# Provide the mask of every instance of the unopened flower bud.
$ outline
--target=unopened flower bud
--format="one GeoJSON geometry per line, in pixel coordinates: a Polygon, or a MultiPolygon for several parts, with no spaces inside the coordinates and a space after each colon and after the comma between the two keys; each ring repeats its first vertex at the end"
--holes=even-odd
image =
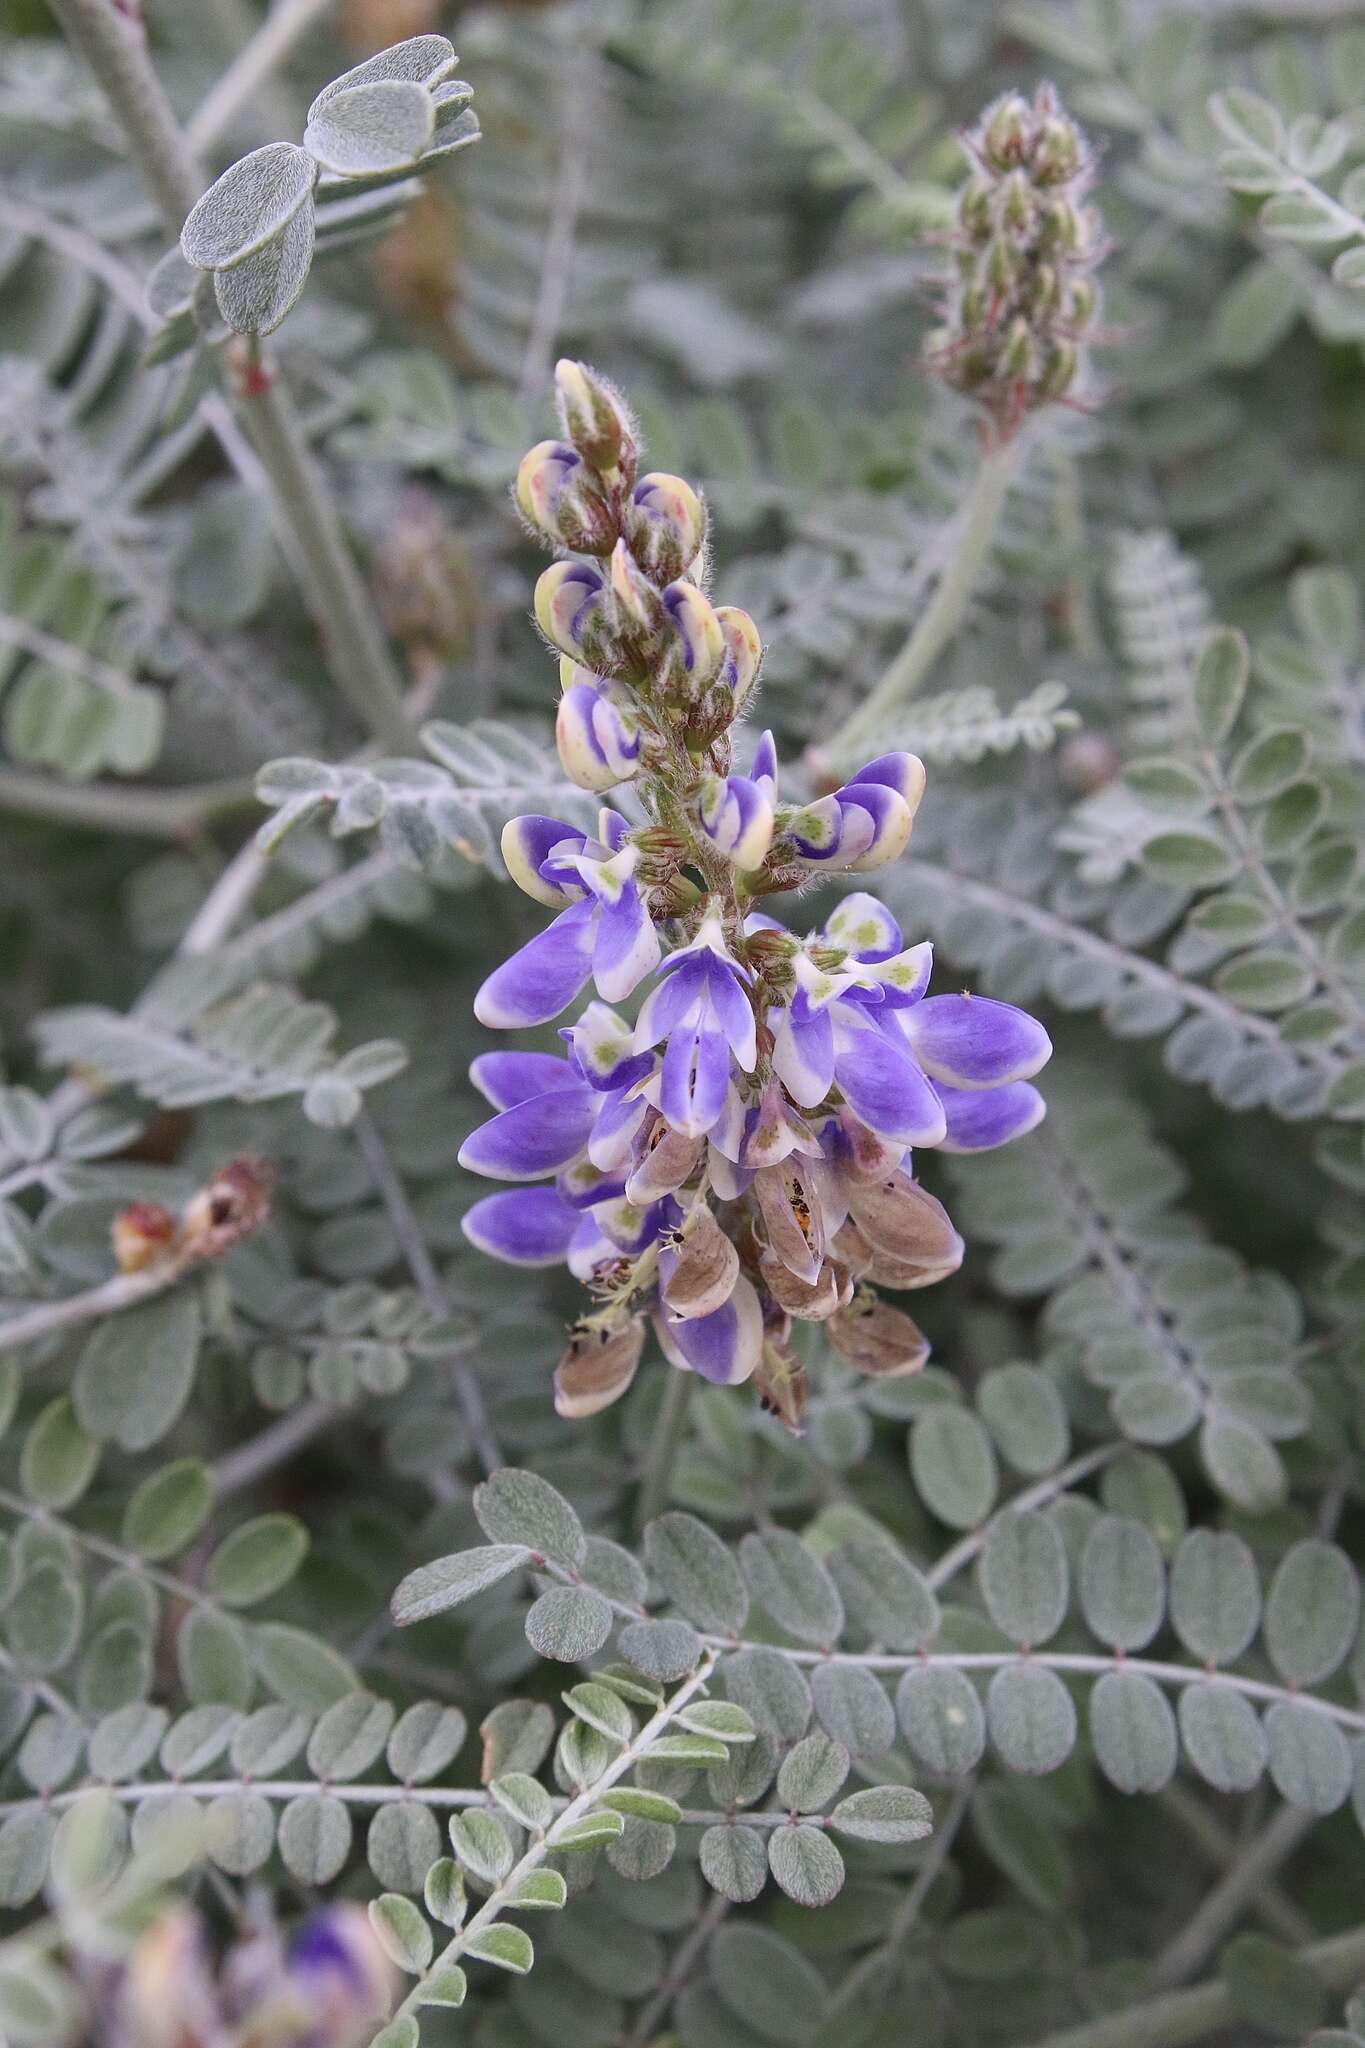
{"type": "Polygon", "coordinates": [[[1075,380],[1079,365],[1077,349],[1069,343],[1057,342],[1052,346],[1038,386],[1045,395],[1054,398],[1061,397],[1070,389],[1075,380]]]}
{"type": "Polygon", "coordinates": [[[990,187],[978,182],[972,182],[963,188],[958,205],[958,218],[962,229],[974,239],[983,241],[989,238],[992,226],[990,187]]]}
{"type": "Polygon", "coordinates": [[[1030,110],[1020,94],[1010,93],[1002,97],[987,114],[980,139],[981,154],[993,170],[1006,171],[1021,160],[1029,146],[1032,124],[1030,110]]]}
{"type": "Polygon", "coordinates": [[[700,797],[700,823],[706,838],[724,858],[741,871],[754,871],[763,865],[773,838],[774,816],[772,805],[758,784],[746,776],[734,775],[727,778],[710,777],[703,785],[700,797]]]}
{"type": "Polygon", "coordinates": [[[529,524],[556,544],[588,555],[607,555],[617,540],[617,521],[596,479],[575,449],[563,442],[545,441],[532,448],[519,465],[515,486],[516,503],[529,524]]]}
{"type": "Polygon", "coordinates": [[[564,433],[587,463],[603,477],[628,483],[633,480],[638,451],[634,423],[620,394],[605,378],[585,364],[562,358],[555,368],[556,395],[564,433]]]}
{"type": "Polygon", "coordinates": [[[638,1367],[645,1335],[643,1319],[630,1316],[610,1325],[575,1330],[554,1374],[556,1413],[569,1420],[586,1419],[611,1405],[627,1391],[638,1367]]]}
{"type": "Polygon", "coordinates": [[[747,611],[735,606],[723,606],[716,609],[714,615],[721,628],[724,648],[722,667],[717,681],[729,690],[733,702],[734,716],[738,716],[748,700],[757,679],[762,657],[762,640],[755,622],[747,611]]]}
{"type": "Polygon", "coordinates": [[[1029,324],[1023,316],[1019,316],[1010,324],[1001,355],[1001,368],[1008,378],[1024,379],[1030,375],[1033,362],[1033,344],[1029,324]]]}
{"type": "Polygon", "coordinates": [[[592,671],[608,671],[615,663],[615,642],[612,592],[601,572],[591,564],[573,561],[555,562],[541,574],[536,585],[534,604],[536,621],[551,645],[581,661],[592,671]]]}
{"type": "Polygon", "coordinates": [[[622,616],[636,633],[651,642],[661,639],[666,629],[666,618],[660,592],[634,559],[625,541],[620,540],[612,553],[610,565],[611,587],[622,616]]]}
{"type": "Polygon", "coordinates": [[[663,606],[673,626],[675,639],[664,686],[665,695],[674,701],[693,701],[716,678],[726,654],[725,634],[713,606],[696,586],[680,578],[667,586],[662,593],[663,606]]]}
{"type": "Polygon", "coordinates": [[[158,1203],[142,1201],[132,1203],[118,1213],[114,1220],[111,1233],[115,1258],[121,1272],[130,1273],[141,1271],[165,1256],[174,1245],[178,1232],[177,1220],[168,1208],[158,1203]]]}
{"type": "Polygon", "coordinates": [[[846,1362],[863,1374],[884,1378],[908,1376],[922,1369],[931,1350],[927,1339],[908,1315],[880,1299],[872,1290],[863,1287],[848,1306],[831,1316],[826,1325],[831,1345],[846,1362]]]}
{"type": "Polygon", "coordinates": [[[1035,143],[1031,163],[1033,175],[1041,185],[1063,183],[1075,175],[1080,166],[1081,156],[1080,138],[1074,125],[1069,120],[1054,118],[1044,122],[1035,143]]]}
{"type": "Polygon", "coordinates": [[[1032,189],[1023,171],[1014,171],[1004,182],[1001,189],[1000,208],[1001,218],[1005,227],[1019,236],[1029,227],[1033,216],[1033,204],[1032,189]]]}
{"type": "Polygon", "coordinates": [[[624,534],[635,560],[646,573],[659,582],[671,582],[684,575],[694,564],[706,541],[706,514],[700,498],[684,479],[667,473],[651,472],[639,480],[623,508],[624,534]]]}
{"type": "Polygon", "coordinates": [[[635,776],[640,766],[641,745],[638,726],[630,714],[617,706],[607,695],[582,683],[576,683],[561,697],[556,718],[556,743],[560,759],[568,777],[584,790],[603,791],[635,776]]]}

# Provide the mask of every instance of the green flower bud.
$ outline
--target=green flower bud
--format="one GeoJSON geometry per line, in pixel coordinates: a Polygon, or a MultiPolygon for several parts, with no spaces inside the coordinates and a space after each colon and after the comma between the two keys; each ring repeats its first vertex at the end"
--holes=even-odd
{"type": "Polygon", "coordinates": [[[633,480],[638,452],[635,428],[623,398],[609,382],[585,364],[562,358],[555,368],[556,395],[564,435],[591,468],[610,481],[629,485],[633,480]]]}

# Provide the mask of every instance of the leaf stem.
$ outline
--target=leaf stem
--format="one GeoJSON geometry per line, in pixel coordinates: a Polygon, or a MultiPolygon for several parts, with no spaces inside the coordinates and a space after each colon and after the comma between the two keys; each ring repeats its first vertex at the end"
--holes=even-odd
{"type": "Polygon", "coordinates": [[[302,36],[334,4],[334,0],[278,0],[251,38],[219,77],[186,124],[185,136],[192,150],[208,150],[229,127],[240,110],[258,95],[266,81],[287,59],[302,36]]]}
{"type": "Polygon", "coordinates": [[[643,1467],[637,1510],[637,1524],[640,1531],[660,1512],[667,1498],[669,1479],[684,1434],[695,1378],[691,1372],[670,1368],[667,1374],[664,1392],[643,1467]]]}
{"type": "Polygon", "coordinates": [[[1310,1810],[1286,1805],[1243,1847],[1228,1870],[1207,1894],[1173,1941],[1160,1954],[1153,1965],[1151,1981],[1155,1987],[1170,1989],[1191,1979],[1232,1930],[1254,1898],[1259,1895],[1316,1824],[1319,1817],[1310,1810]]]}
{"type": "Polygon", "coordinates": [[[249,779],[231,779],[183,788],[129,787],[120,784],[65,782],[52,777],[0,768],[0,812],[71,825],[177,841],[188,839],[216,818],[249,807],[255,802],[253,784],[249,779]]]}
{"type": "MultiPolygon", "coordinates": [[[[1169,1992],[1151,2000],[1050,2035],[1035,2044],[1035,2048],[1183,2048],[1232,2023],[1238,2016],[1231,1992],[1222,1980],[1213,1980],[1185,1990],[1169,1992]]],[[[1298,1960],[1312,1970],[1326,1988],[1340,1991],[1351,1987],[1365,1968],[1365,1926],[1348,1931],[1298,1950],[1298,1960]]]]}
{"type": "Polygon", "coordinates": [[[423,1984],[428,1976],[455,1963],[465,1950],[471,1937],[497,1920],[505,1904],[522,1879],[542,1863],[569,1827],[589,1813],[611,1787],[646,1754],[650,1746],[667,1728],[686,1702],[705,1686],[713,1671],[714,1659],[709,1651],[694,1670],[596,1780],[566,1805],[547,1830],[535,1840],[474,1916],[457,1932],[396,2009],[395,2019],[414,2013],[420,2007],[423,1984]]]}
{"type": "MultiPolygon", "coordinates": [[[[278,377],[268,363],[256,359],[231,394],[269,479],[277,529],[302,581],[305,598],[327,648],[335,680],[359,715],[386,746],[407,753],[415,742],[403,710],[401,683],[342,530],[339,513],[278,377]]],[[[167,234],[174,239],[207,181],[180,127],[149,57],[142,29],[107,0],[54,0],[54,9],[65,34],[94,72],[159,208],[167,234]]],[[[228,347],[228,362],[239,353],[228,347]]]]}
{"type": "Polygon", "coordinates": [[[870,694],[825,751],[835,763],[850,765],[861,750],[876,742],[891,715],[918,690],[958,628],[996,536],[1000,515],[1018,462],[1018,442],[1010,440],[986,449],[961,513],[956,543],[930,600],[900,650],[870,694]]]}

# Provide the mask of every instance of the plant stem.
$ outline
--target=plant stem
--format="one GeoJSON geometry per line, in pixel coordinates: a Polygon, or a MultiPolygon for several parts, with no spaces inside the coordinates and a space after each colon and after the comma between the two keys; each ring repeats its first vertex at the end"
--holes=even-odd
{"type": "MultiPolygon", "coordinates": [[[[1223,1868],[1237,1856],[1239,1845],[1235,1837],[1207,1810],[1202,1801],[1176,1778],[1158,1797],[1161,1805],[1211,1863],[1223,1868]]],[[[1297,1947],[1313,1940],[1316,1931],[1311,1922],[1275,1885],[1267,1883],[1248,1903],[1269,1931],[1283,1941],[1297,1947]]]]}
{"type": "Polygon", "coordinates": [[[334,0],[278,0],[250,39],[219,78],[186,124],[186,139],[193,150],[208,150],[228,128],[239,111],[257,96],[273,72],[286,61],[301,36],[334,4],[334,0]]]}
{"type": "Polygon", "coordinates": [[[1208,1893],[1177,1936],[1157,1958],[1152,1971],[1152,1985],[1165,1989],[1185,1983],[1198,1972],[1281,1865],[1295,1852],[1319,1818],[1310,1810],[1286,1806],[1244,1847],[1224,1876],[1208,1893]]]}
{"type": "MultiPolygon", "coordinates": [[[[1237,2016],[1231,1993],[1222,1981],[1210,1981],[1186,1990],[1171,1992],[1139,2005],[1055,2033],[1035,2044],[1035,2048],[1184,2048],[1234,2021],[1237,2016]]],[[[1300,1949],[1297,1960],[1309,1967],[1327,1989],[1341,1991],[1352,1986],[1365,1968],[1365,1926],[1300,1949]]]]}
{"type": "Polygon", "coordinates": [[[666,1377],[664,1394],[648,1448],[637,1506],[637,1525],[640,1532],[660,1512],[666,1501],[672,1468],[684,1433],[695,1377],[694,1373],[670,1368],[666,1377]]]}
{"type": "Polygon", "coordinates": [[[253,805],[254,786],[249,779],[220,781],[182,789],[128,787],[112,783],[91,784],[62,782],[53,777],[0,769],[0,810],[21,816],[108,831],[179,841],[192,836],[215,818],[253,805]]]}
{"type": "MultiPolygon", "coordinates": [[[[358,713],[386,746],[409,752],[414,740],[403,711],[401,684],[343,534],[340,517],[275,371],[255,356],[231,395],[269,478],[277,530],[287,555],[295,562],[310,610],[326,645],[337,682],[358,713]]],[[[143,32],[108,0],[54,0],[54,9],[65,34],[94,72],[159,208],[167,234],[174,240],[207,181],[178,123],[148,55],[143,32]]]]}
{"type": "Polygon", "coordinates": [[[497,1920],[504,1904],[521,1880],[542,1863],[568,1828],[591,1811],[605,1793],[639,1761],[691,1697],[704,1687],[713,1671],[713,1659],[708,1652],[697,1667],[596,1780],[577,1795],[531,1845],[482,1906],[444,1948],[396,2009],[394,2019],[408,2015],[420,2008],[422,1989],[427,1977],[455,1963],[467,1947],[471,1937],[497,1920]]]}
{"type": "Polygon", "coordinates": [[[837,763],[851,764],[859,751],[878,738],[888,718],[917,691],[957,629],[993,543],[1007,492],[1018,462],[1018,443],[1009,441],[986,450],[961,513],[957,543],[930,600],[901,649],[875,687],[825,752],[837,763]]]}
{"type": "Polygon", "coordinates": [[[249,1488],[313,1440],[344,1411],[316,1400],[304,1402],[216,1460],[210,1469],[216,1500],[249,1488]]]}
{"type": "MultiPolygon", "coordinates": [[[[1124,1442],[1118,1441],[1099,1446],[1078,1456],[1069,1463],[1011,1498],[1006,1505],[1006,1512],[1018,1512],[1043,1506],[1116,1458],[1126,1447],[1124,1442]]],[[[926,1574],[926,1583],[937,1592],[979,1554],[985,1543],[989,1523],[963,1537],[940,1557],[926,1574]]]]}
{"type": "MultiPolygon", "coordinates": [[[[402,1253],[427,1309],[443,1320],[453,1316],[453,1305],[433,1261],[420,1226],[383,1138],[368,1111],[362,1109],[353,1126],[361,1152],[388,1214],[402,1253]]],[[[467,1362],[457,1358],[452,1365],[452,1384],[475,1450],[486,1475],[490,1476],[505,1463],[490,1422],[479,1381],[467,1362]]]]}
{"type": "Polygon", "coordinates": [[[126,1309],[166,1290],[185,1274],[186,1262],[170,1255],[137,1273],[118,1273],[106,1281],[77,1294],[23,1308],[17,1314],[0,1319],[0,1356],[56,1331],[126,1309]]]}

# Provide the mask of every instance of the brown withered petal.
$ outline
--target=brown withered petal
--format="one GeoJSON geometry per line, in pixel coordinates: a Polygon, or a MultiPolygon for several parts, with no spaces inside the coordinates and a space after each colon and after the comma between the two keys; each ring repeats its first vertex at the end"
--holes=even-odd
{"type": "Polygon", "coordinates": [[[842,1225],[832,1240],[832,1249],[847,1266],[855,1279],[862,1278],[869,1270],[875,1255],[875,1250],[857,1223],[849,1218],[842,1225]]]}
{"type": "Polygon", "coordinates": [[[805,1371],[800,1359],[783,1343],[769,1337],[764,1343],[760,1360],[752,1376],[752,1383],[765,1410],[776,1415],[793,1435],[800,1434],[807,1399],[807,1385],[805,1371]]]}
{"type": "Polygon", "coordinates": [[[567,1419],[585,1419],[610,1405],[628,1390],[639,1364],[645,1333],[643,1318],[632,1317],[614,1328],[575,1331],[562,1355],[554,1375],[556,1413],[567,1419]]]}
{"type": "Polygon", "coordinates": [[[721,1229],[710,1209],[695,1210],[677,1252],[665,1248],[660,1254],[661,1296],[672,1315],[686,1320],[713,1313],[729,1300],[740,1272],[737,1250],[721,1229]]]}
{"type": "Polygon", "coordinates": [[[802,1320],[823,1322],[852,1299],[853,1277],[846,1265],[828,1257],[813,1285],[793,1273],[778,1259],[768,1252],[760,1261],[760,1273],[766,1290],[784,1311],[802,1320]]]}
{"type": "Polygon", "coordinates": [[[931,1349],[927,1339],[908,1315],[880,1299],[869,1290],[861,1290],[852,1303],[828,1320],[829,1339],[837,1352],[858,1371],[880,1377],[908,1376],[922,1369],[931,1349]]]}
{"type": "Polygon", "coordinates": [[[884,1181],[859,1185],[850,1189],[850,1213],[875,1253],[883,1253],[898,1263],[950,1272],[962,1261],[962,1242],[941,1202],[903,1173],[884,1181]]]}
{"type": "Polygon", "coordinates": [[[847,1150],[841,1154],[841,1163],[852,1181],[885,1181],[899,1169],[905,1147],[891,1144],[870,1130],[848,1111],[839,1112],[839,1122],[847,1150]]]}
{"type": "Polygon", "coordinates": [[[872,1259],[863,1276],[877,1285],[896,1291],[910,1291],[934,1284],[948,1277],[960,1267],[965,1251],[964,1242],[955,1232],[955,1241],[938,1260],[900,1260],[874,1247],[872,1259]]]}
{"type": "Polygon", "coordinates": [[[672,1130],[660,1120],[655,1126],[645,1155],[626,1183],[626,1197],[637,1206],[644,1206],[681,1187],[694,1171],[701,1157],[705,1141],[672,1130]]]}
{"type": "Polygon", "coordinates": [[[824,1231],[815,1194],[808,1188],[798,1165],[792,1158],[777,1166],[761,1168],[755,1175],[752,1192],[761,1214],[771,1252],[795,1275],[813,1285],[817,1280],[824,1252],[824,1231]]]}

